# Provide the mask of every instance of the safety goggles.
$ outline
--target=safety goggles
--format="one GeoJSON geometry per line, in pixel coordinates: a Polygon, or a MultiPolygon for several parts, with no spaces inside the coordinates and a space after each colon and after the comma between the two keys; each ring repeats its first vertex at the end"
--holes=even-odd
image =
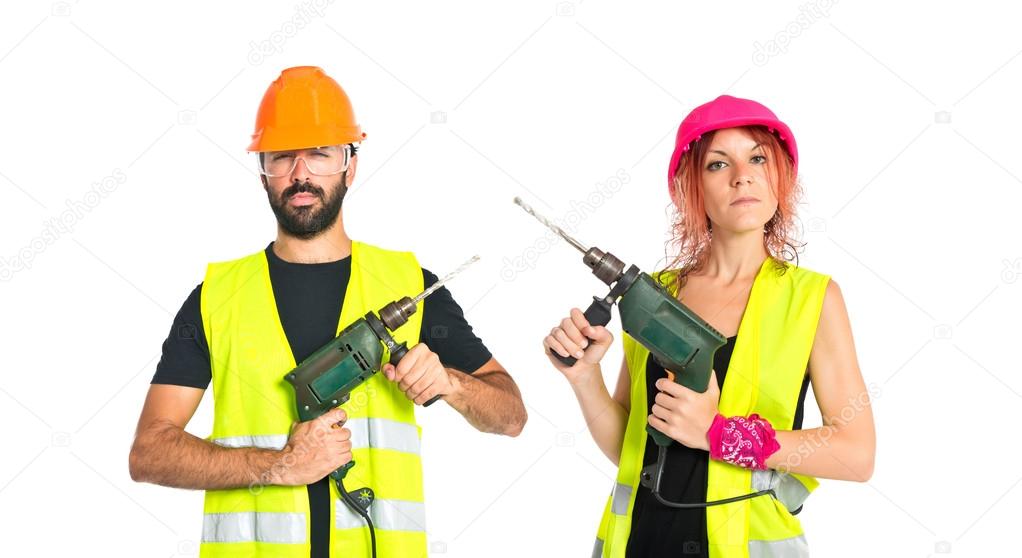
{"type": "Polygon", "coordinates": [[[290,175],[295,169],[299,160],[303,160],[309,173],[319,176],[326,176],[335,175],[343,172],[347,169],[354,151],[354,146],[349,144],[295,150],[262,152],[256,153],[259,170],[262,174],[268,177],[282,177],[290,175]]]}

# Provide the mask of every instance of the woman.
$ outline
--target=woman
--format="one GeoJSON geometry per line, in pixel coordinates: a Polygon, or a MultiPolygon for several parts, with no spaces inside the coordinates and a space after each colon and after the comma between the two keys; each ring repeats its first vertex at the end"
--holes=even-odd
{"type": "Polygon", "coordinates": [[[628,335],[624,335],[625,357],[613,397],[604,385],[600,363],[613,338],[603,326],[592,327],[576,308],[543,340],[552,364],[570,381],[596,444],[619,467],[617,482],[605,510],[593,556],[618,557],[702,556],[707,557],[808,556],[808,548],[796,515],[820,477],[864,482],[872,476],[876,439],[868,394],[857,362],[847,311],[839,287],[827,276],[797,266],[793,221],[798,195],[796,142],[789,129],[765,106],[750,100],[722,96],[693,110],[681,124],[669,170],[669,191],[678,213],[672,228],[678,252],[668,270],[654,275],[668,291],[728,339],[716,353],[708,387],[702,394],[667,379],[668,373],[628,335]],[[651,493],[649,479],[659,455],[646,430],[648,424],[677,442],[668,447],[658,495],[651,493]],[[811,382],[825,426],[801,430],[807,383],[811,382]],[[552,352],[579,359],[570,367],[554,358],[552,352]]]}

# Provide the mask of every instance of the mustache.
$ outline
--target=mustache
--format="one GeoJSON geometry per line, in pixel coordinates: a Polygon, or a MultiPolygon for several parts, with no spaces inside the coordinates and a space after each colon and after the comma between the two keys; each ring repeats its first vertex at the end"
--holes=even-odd
{"type": "Polygon", "coordinates": [[[285,202],[295,195],[303,193],[313,194],[322,200],[325,194],[323,189],[307,181],[302,183],[296,181],[296,182],[282,191],[281,196],[281,201],[285,202]]]}

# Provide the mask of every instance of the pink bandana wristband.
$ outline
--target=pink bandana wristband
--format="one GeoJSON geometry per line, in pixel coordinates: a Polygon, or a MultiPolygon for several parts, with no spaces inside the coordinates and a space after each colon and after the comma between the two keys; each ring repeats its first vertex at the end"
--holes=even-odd
{"type": "Polygon", "coordinates": [[[780,449],[774,429],[768,421],[757,414],[753,414],[748,417],[736,416],[727,418],[717,413],[707,433],[711,458],[745,468],[754,469],[766,469],[766,459],[780,449]]]}

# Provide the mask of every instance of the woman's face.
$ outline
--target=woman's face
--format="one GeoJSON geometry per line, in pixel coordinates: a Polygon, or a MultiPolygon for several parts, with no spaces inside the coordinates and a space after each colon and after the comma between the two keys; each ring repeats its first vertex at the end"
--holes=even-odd
{"type": "Polygon", "coordinates": [[[768,151],[759,146],[747,132],[740,128],[719,129],[714,135],[706,153],[702,169],[703,194],[705,209],[715,231],[726,230],[735,233],[741,233],[756,230],[762,231],[765,224],[776,212],[778,203],[772,182],[773,178],[767,161],[768,151]]]}

